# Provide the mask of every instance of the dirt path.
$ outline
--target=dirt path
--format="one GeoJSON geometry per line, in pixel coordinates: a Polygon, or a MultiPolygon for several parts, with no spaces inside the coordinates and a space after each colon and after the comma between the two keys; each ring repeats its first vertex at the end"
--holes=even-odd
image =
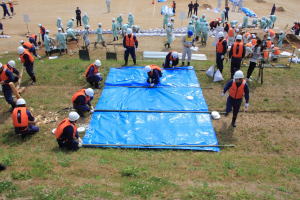
{"type": "MultiPolygon", "coordinates": [[[[80,7],[83,13],[87,12],[90,18],[90,23],[93,29],[95,29],[98,22],[103,24],[104,29],[111,29],[111,19],[118,16],[121,12],[123,15],[124,21],[127,21],[127,13],[132,12],[135,16],[136,24],[140,25],[143,29],[152,28],[157,28],[162,26],[162,17],[160,14],[161,5],[169,5],[171,1],[164,3],[156,3],[154,6],[151,4],[152,0],[112,0],[111,9],[111,13],[106,13],[106,9],[105,0],[91,0],[85,1],[63,0],[52,0],[49,2],[45,2],[45,0],[31,0],[21,1],[19,0],[15,6],[16,14],[12,19],[1,20],[4,26],[5,33],[13,37],[6,39],[0,39],[0,54],[6,51],[15,51],[19,40],[24,39],[24,36],[27,31],[26,26],[23,21],[23,14],[28,14],[31,21],[29,25],[30,32],[38,33],[38,28],[37,24],[42,23],[47,29],[51,30],[51,35],[56,34],[56,21],[57,17],[61,17],[63,20],[63,24],[66,25],[68,19],[75,16],[75,11],[76,5],[80,7]]],[[[287,24],[291,25],[294,20],[299,20],[300,16],[299,12],[300,8],[298,0],[291,0],[283,2],[279,0],[266,0],[266,3],[259,3],[252,1],[245,1],[245,7],[248,7],[252,9],[260,16],[268,16],[273,3],[274,1],[278,7],[280,6],[284,7],[285,12],[277,12],[278,18],[276,25],[277,28],[282,28],[287,24]]],[[[186,26],[188,19],[186,19],[181,22],[179,17],[181,12],[187,13],[187,1],[181,0],[177,0],[177,14],[175,17],[176,23],[176,27],[186,26]]],[[[200,10],[200,14],[205,13],[208,17],[208,19],[219,17],[220,14],[217,14],[212,11],[200,10]]],[[[230,19],[239,19],[241,22],[243,14],[230,12],[230,19]]],[[[215,7],[217,1],[207,1],[201,1],[201,4],[207,3],[215,7]]],[[[145,39],[148,45],[152,45],[152,40],[145,39]]],[[[157,40],[161,41],[164,39],[159,39],[157,40]]]]}

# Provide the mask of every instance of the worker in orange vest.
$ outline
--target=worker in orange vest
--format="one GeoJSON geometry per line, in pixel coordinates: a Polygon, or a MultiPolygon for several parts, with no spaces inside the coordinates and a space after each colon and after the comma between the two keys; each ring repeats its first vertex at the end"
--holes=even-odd
{"type": "Polygon", "coordinates": [[[13,111],[11,115],[16,134],[20,134],[23,137],[39,132],[39,127],[35,126],[36,121],[35,120],[35,119],[30,112],[26,107],[26,101],[23,99],[21,98],[16,101],[16,106],[13,111]]]}
{"type": "Polygon", "coordinates": [[[127,33],[123,40],[123,46],[125,49],[124,58],[125,62],[124,66],[127,66],[128,64],[128,60],[129,54],[130,54],[133,60],[135,66],[136,64],[136,58],[135,49],[138,48],[138,43],[137,39],[135,35],[133,35],[132,30],[133,29],[129,28],[127,29],[127,33]]]}
{"type": "Polygon", "coordinates": [[[57,128],[56,128],[54,133],[57,141],[60,148],[69,150],[73,150],[75,151],[79,149],[80,146],[81,148],[82,142],[78,134],[76,124],[77,121],[80,117],[78,113],[76,112],[70,112],[68,118],[66,118],[60,122],[60,123],[57,128]]]}
{"type": "Polygon", "coordinates": [[[268,37],[266,43],[266,47],[267,49],[271,49],[273,44],[273,42],[272,42],[270,37],[268,37]]]}
{"type": "Polygon", "coordinates": [[[164,64],[163,62],[163,67],[166,68],[170,68],[174,67],[179,63],[178,52],[174,51],[169,52],[166,56],[164,64]]]}
{"type": "Polygon", "coordinates": [[[223,69],[223,62],[225,55],[227,51],[227,42],[224,38],[224,34],[223,32],[219,32],[218,35],[219,40],[218,41],[216,45],[216,62],[217,66],[221,73],[222,73],[223,69]]]}
{"type": "Polygon", "coordinates": [[[234,44],[235,33],[235,29],[234,28],[236,27],[233,26],[231,27],[229,27],[228,34],[228,46],[232,46],[233,42],[234,44]]]}
{"type": "Polygon", "coordinates": [[[40,33],[43,43],[44,41],[44,36],[46,32],[46,30],[44,26],[41,25],[43,24],[38,24],[38,25],[40,29],[40,33]]]}
{"type": "Polygon", "coordinates": [[[147,73],[148,77],[147,79],[147,83],[149,83],[152,88],[153,86],[158,84],[160,81],[160,77],[162,77],[162,75],[161,68],[159,66],[155,65],[146,65],[144,69],[147,73]]]}
{"type": "Polygon", "coordinates": [[[249,88],[247,84],[242,71],[238,70],[239,71],[236,71],[234,75],[233,80],[230,80],[225,86],[222,93],[223,97],[228,90],[229,90],[229,95],[227,99],[226,108],[226,112],[225,116],[226,116],[233,110],[232,122],[231,123],[232,127],[236,127],[236,121],[238,113],[239,112],[243,97],[245,97],[246,102],[245,105],[245,111],[247,111],[249,106],[249,88]]]}
{"type": "Polygon", "coordinates": [[[25,42],[22,40],[21,39],[20,43],[22,46],[30,52],[36,57],[41,58],[39,57],[41,56],[37,55],[35,46],[33,46],[35,45],[29,42],[25,42]]]}
{"type": "Polygon", "coordinates": [[[90,88],[86,88],[88,89],[81,89],[75,93],[72,97],[73,108],[74,108],[81,117],[84,117],[84,113],[89,112],[93,113],[94,111],[94,109],[92,105],[91,104],[92,99],[93,101],[94,94],[94,90],[90,88]]]}
{"type": "Polygon", "coordinates": [[[238,70],[240,69],[242,60],[245,56],[246,50],[244,45],[242,41],[242,35],[237,35],[236,40],[231,48],[229,53],[229,57],[231,60],[231,78],[233,78],[234,73],[238,70]]]}
{"type": "Polygon", "coordinates": [[[89,65],[84,74],[86,78],[87,82],[88,82],[97,89],[99,89],[99,82],[103,80],[103,79],[100,73],[99,74],[99,69],[101,65],[101,61],[97,59],[94,63],[89,65]]]}
{"type": "Polygon", "coordinates": [[[26,69],[26,70],[28,74],[31,78],[32,79],[32,83],[30,84],[34,84],[36,82],[36,78],[33,70],[34,66],[34,58],[30,52],[26,49],[21,46],[20,45],[17,49],[17,51],[20,56],[20,60],[23,64],[26,69]]]}
{"type": "Polygon", "coordinates": [[[37,35],[36,34],[33,34],[29,35],[29,42],[35,46],[36,48],[37,46],[37,35]]]}
{"type": "Polygon", "coordinates": [[[9,84],[9,83],[14,81],[15,78],[14,77],[12,72],[6,67],[1,64],[3,63],[0,63],[0,83],[2,87],[2,91],[4,95],[6,102],[11,105],[11,109],[9,111],[11,112],[15,106],[15,103],[12,96],[12,90],[9,84]]]}

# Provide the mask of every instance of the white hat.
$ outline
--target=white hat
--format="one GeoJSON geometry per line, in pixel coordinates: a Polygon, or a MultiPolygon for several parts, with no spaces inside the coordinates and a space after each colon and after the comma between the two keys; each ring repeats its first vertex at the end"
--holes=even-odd
{"type": "Polygon", "coordinates": [[[86,24],[85,29],[89,29],[90,27],[91,26],[87,25],[86,24]]]}
{"type": "Polygon", "coordinates": [[[74,112],[70,112],[68,117],[70,121],[73,121],[71,122],[76,121],[80,118],[80,117],[78,113],[73,111],[74,112]]]}
{"type": "Polygon", "coordinates": [[[148,66],[145,66],[144,70],[146,71],[144,72],[148,72],[147,73],[151,71],[151,69],[150,65],[146,65],[148,66]]]}
{"type": "Polygon", "coordinates": [[[59,20],[61,20],[61,17],[56,18],[59,20]]]}
{"type": "Polygon", "coordinates": [[[95,60],[94,64],[98,67],[102,66],[101,65],[101,61],[98,59],[96,60],[95,60]]]}
{"type": "Polygon", "coordinates": [[[112,21],[115,21],[115,18],[112,18],[112,21]]]}
{"type": "Polygon", "coordinates": [[[85,90],[85,94],[89,96],[89,97],[93,97],[94,95],[94,90],[92,88],[88,88],[86,89],[85,90]]]}
{"type": "Polygon", "coordinates": [[[101,27],[102,25],[102,23],[98,23],[98,26],[101,27]]]}
{"type": "Polygon", "coordinates": [[[171,23],[169,23],[168,22],[167,27],[170,27],[171,25],[171,23]]]}
{"type": "Polygon", "coordinates": [[[173,58],[178,58],[178,52],[174,51],[171,53],[171,54],[173,58]]]}
{"type": "Polygon", "coordinates": [[[76,19],[73,17],[70,19],[73,21],[76,19]]]}
{"type": "Polygon", "coordinates": [[[58,28],[58,31],[62,31],[62,29],[60,28],[58,28]]]}
{"type": "Polygon", "coordinates": [[[47,30],[44,32],[48,33],[51,31],[47,30]]]}
{"type": "Polygon", "coordinates": [[[24,47],[20,46],[17,48],[18,55],[19,54],[23,54],[25,50],[24,47]]]}
{"type": "Polygon", "coordinates": [[[218,34],[218,38],[224,38],[224,33],[223,32],[219,32],[218,34]]]}
{"type": "Polygon", "coordinates": [[[9,62],[8,60],[8,65],[12,66],[10,67],[15,67],[16,64],[14,60],[10,60],[9,62]]]}
{"type": "Polygon", "coordinates": [[[128,28],[126,32],[128,33],[126,34],[132,34],[132,29],[130,28],[128,28]]]}
{"type": "Polygon", "coordinates": [[[172,18],[169,20],[174,21],[174,17],[170,17],[172,18]]]}
{"type": "Polygon", "coordinates": [[[236,71],[233,77],[235,79],[239,79],[244,78],[244,75],[242,71],[241,70],[237,70],[239,71],[236,71]]]}
{"type": "Polygon", "coordinates": [[[19,43],[22,44],[24,43],[24,40],[20,40],[19,43]]]}
{"type": "Polygon", "coordinates": [[[237,35],[236,40],[242,40],[242,35],[237,35]]]}
{"type": "Polygon", "coordinates": [[[267,37],[267,40],[271,40],[271,37],[267,37]]]}
{"type": "Polygon", "coordinates": [[[26,102],[23,98],[19,98],[16,102],[17,107],[18,106],[21,105],[25,105],[26,103],[26,102]]]}
{"type": "Polygon", "coordinates": [[[38,24],[39,27],[43,26],[41,25],[43,24],[38,24]]]}

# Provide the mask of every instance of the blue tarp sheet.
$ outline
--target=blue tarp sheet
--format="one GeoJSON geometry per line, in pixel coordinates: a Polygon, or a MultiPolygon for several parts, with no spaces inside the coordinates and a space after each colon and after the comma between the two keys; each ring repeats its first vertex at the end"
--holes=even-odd
{"type": "MultiPolygon", "coordinates": [[[[180,68],[172,70],[163,70],[163,75],[160,87],[154,88],[125,87],[128,86],[147,86],[146,79],[146,74],[141,67],[127,67],[125,68],[111,68],[110,72],[105,83],[105,87],[99,100],[96,106],[96,110],[145,110],[158,111],[153,113],[137,112],[95,112],[92,116],[89,127],[83,139],[83,145],[93,144],[101,148],[101,144],[149,145],[217,145],[218,143],[211,120],[210,114],[204,113],[184,113],[184,111],[209,111],[193,68],[180,68]],[[160,113],[159,111],[182,111],[182,113],[160,113]]],[[[145,147],[123,146],[123,148],[157,148],[202,150],[219,151],[219,147],[145,147]]]]}

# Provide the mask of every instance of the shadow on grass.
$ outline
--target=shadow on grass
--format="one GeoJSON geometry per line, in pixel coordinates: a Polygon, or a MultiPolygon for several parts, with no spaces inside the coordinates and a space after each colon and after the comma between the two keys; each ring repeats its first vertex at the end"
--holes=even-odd
{"type": "Polygon", "coordinates": [[[221,144],[232,144],[236,142],[237,140],[233,137],[234,129],[231,125],[231,124],[228,125],[225,121],[224,123],[223,121],[222,126],[218,135],[218,138],[221,144]]]}
{"type": "Polygon", "coordinates": [[[25,142],[31,139],[31,137],[35,134],[31,134],[29,135],[23,136],[19,134],[16,134],[13,128],[12,128],[8,130],[8,132],[3,133],[1,138],[1,142],[4,144],[11,146],[21,145],[25,142]]]}

